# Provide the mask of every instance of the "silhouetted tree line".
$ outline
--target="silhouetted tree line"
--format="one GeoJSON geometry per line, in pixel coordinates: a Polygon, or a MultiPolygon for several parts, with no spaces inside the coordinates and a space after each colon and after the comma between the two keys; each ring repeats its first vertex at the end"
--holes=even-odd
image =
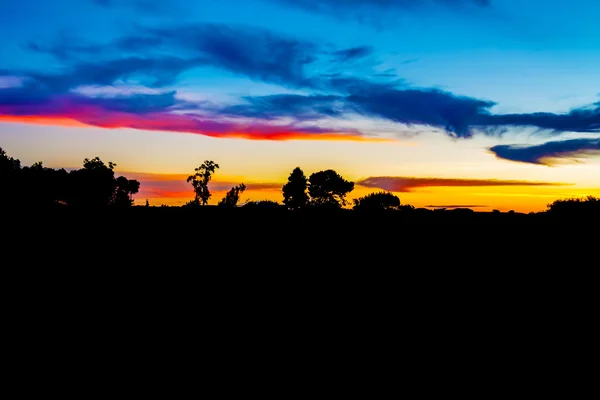
{"type": "MultiPolygon", "coordinates": [[[[0,205],[36,206],[40,207],[62,205],[80,208],[94,208],[111,207],[115,208],[132,207],[133,197],[140,190],[140,182],[121,176],[115,177],[114,169],[117,165],[111,162],[107,165],[99,158],[85,159],[82,168],[70,171],[44,167],[40,161],[28,167],[22,167],[20,160],[8,156],[4,150],[0,147],[0,205]]],[[[354,190],[354,183],[345,179],[335,171],[330,169],[314,173],[307,177],[300,167],[296,167],[290,174],[286,183],[282,186],[283,204],[267,200],[246,202],[243,208],[267,210],[284,209],[295,211],[315,209],[320,210],[338,210],[350,205],[346,196],[354,190]]],[[[357,212],[378,212],[401,211],[415,215],[433,215],[438,216],[459,215],[467,219],[470,214],[477,214],[470,210],[455,210],[451,211],[418,209],[410,205],[402,205],[400,199],[392,193],[384,191],[378,191],[353,200],[351,208],[357,212]]],[[[548,205],[546,215],[559,216],[600,217],[600,199],[589,196],[585,198],[575,198],[558,200],[548,205]]],[[[219,165],[213,161],[207,160],[186,179],[192,186],[195,198],[186,204],[186,208],[207,206],[212,196],[209,188],[210,182],[219,165]]],[[[238,206],[247,187],[242,183],[231,188],[218,203],[218,208],[234,208],[238,206]]],[[[507,214],[514,217],[514,211],[507,214]]],[[[150,207],[147,199],[145,207],[150,207]]],[[[491,215],[500,213],[495,210],[491,215]]]]}
{"type": "Polygon", "coordinates": [[[83,168],[69,171],[62,169],[55,169],[44,167],[42,162],[37,162],[29,167],[21,167],[21,161],[8,156],[4,150],[0,147],[0,205],[35,206],[44,207],[62,205],[84,208],[115,207],[130,207],[133,203],[133,195],[139,191],[140,183],[135,180],[130,180],[123,176],[115,177],[114,167],[117,165],[111,162],[107,165],[97,157],[92,159],[84,159],[83,168]]]}

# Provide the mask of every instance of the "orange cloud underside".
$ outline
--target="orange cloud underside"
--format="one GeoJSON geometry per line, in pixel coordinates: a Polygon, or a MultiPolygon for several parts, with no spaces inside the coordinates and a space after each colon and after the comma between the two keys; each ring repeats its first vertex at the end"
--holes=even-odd
{"type": "Polygon", "coordinates": [[[265,132],[265,133],[253,131],[254,132],[232,132],[213,134],[206,134],[207,136],[216,137],[222,137],[243,139],[256,140],[315,140],[338,141],[371,142],[391,142],[395,140],[388,138],[367,137],[365,136],[340,133],[309,133],[294,131],[265,132]]]}
{"type": "Polygon", "coordinates": [[[88,127],[91,126],[70,118],[62,117],[35,116],[27,115],[22,116],[8,115],[0,115],[0,122],[11,123],[19,123],[39,125],[50,126],[78,127],[88,127]]]}
{"type": "Polygon", "coordinates": [[[20,115],[0,114],[0,122],[71,127],[97,127],[113,129],[118,128],[127,128],[145,130],[193,133],[218,138],[228,138],[252,140],[312,140],[374,142],[390,142],[394,139],[363,136],[359,133],[333,132],[313,132],[299,128],[289,128],[263,124],[249,125],[240,125],[240,129],[236,129],[235,124],[206,121],[199,121],[190,116],[162,113],[150,115],[141,115],[118,112],[105,113],[95,109],[84,108],[86,109],[77,109],[75,114],[82,117],[78,118],[69,116],[55,115],[40,116],[36,115],[20,115]]]}

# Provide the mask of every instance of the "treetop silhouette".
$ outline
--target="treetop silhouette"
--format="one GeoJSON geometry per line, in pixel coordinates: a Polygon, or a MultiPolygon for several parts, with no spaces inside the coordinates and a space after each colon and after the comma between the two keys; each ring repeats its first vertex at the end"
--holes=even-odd
{"type": "Polygon", "coordinates": [[[311,198],[311,202],[315,206],[339,208],[343,206],[347,205],[346,195],[354,190],[354,182],[347,181],[336,172],[330,169],[312,174],[309,179],[309,194],[311,198]]]}
{"type": "Polygon", "coordinates": [[[297,210],[305,208],[309,203],[309,196],[307,192],[308,188],[308,180],[301,168],[296,167],[292,172],[288,178],[288,182],[282,187],[283,201],[284,205],[291,210],[297,210]]]}
{"type": "Polygon", "coordinates": [[[206,160],[202,165],[195,169],[195,173],[187,178],[187,182],[193,185],[195,196],[195,200],[187,205],[207,205],[212,195],[209,190],[208,186],[216,169],[219,169],[219,165],[211,160],[206,160]]]}

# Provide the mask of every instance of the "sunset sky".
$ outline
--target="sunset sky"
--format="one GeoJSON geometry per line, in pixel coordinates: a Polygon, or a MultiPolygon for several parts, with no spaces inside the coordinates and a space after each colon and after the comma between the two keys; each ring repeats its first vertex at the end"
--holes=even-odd
{"type": "Polygon", "coordinates": [[[479,210],[544,211],[548,203],[561,198],[600,194],[600,0],[221,0],[0,0],[0,147],[27,166],[41,160],[47,168],[81,168],[84,157],[116,162],[118,173],[142,182],[135,203],[179,205],[193,199],[192,186],[184,181],[205,159],[220,164],[211,184],[215,204],[233,184],[246,183],[243,200],[282,200],[281,187],[294,167],[301,167],[306,175],[330,168],[357,184],[351,198],[382,190],[394,191],[403,203],[421,207],[468,207],[479,210]]]}

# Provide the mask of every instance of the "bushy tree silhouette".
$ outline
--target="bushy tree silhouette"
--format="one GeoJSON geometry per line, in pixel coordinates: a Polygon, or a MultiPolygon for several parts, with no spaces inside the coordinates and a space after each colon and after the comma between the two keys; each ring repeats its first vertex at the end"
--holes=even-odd
{"type": "Polygon", "coordinates": [[[128,179],[122,176],[115,179],[114,168],[116,164],[110,162],[107,166],[100,158],[84,159],[83,168],[68,172],[64,169],[55,169],[44,167],[42,162],[37,162],[28,167],[20,168],[20,161],[7,156],[4,151],[0,148],[0,186],[2,190],[0,197],[0,203],[24,206],[47,207],[59,204],[82,207],[131,206],[133,202],[132,195],[138,192],[140,185],[138,181],[128,179]]]}
{"type": "Polygon", "coordinates": [[[56,204],[67,204],[69,185],[69,173],[64,169],[57,169],[47,168],[43,166],[42,162],[38,162],[29,167],[24,167],[21,172],[21,182],[19,192],[22,197],[19,203],[35,206],[52,206],[56,204]]]}
{"type": "Polygon", "coordinates": [[[106,165],[98,156],[92,159],[85,159],[83,165],[82,169],[74,170],[69,173],[66,197],[68,205],[79,207],[90,208],[94,208],[110,206],[131,206],[133,202],[131,196],[139,191],[140,184],[137,180],[129,180],[122,176],[115,178],[114,168],[116,167],[116,163],[110,162],[106,165]]]}
{"type": "Polygon", "coordinates": [[[240,198],[240,194],[241,194],[246,190],[246,186],[242,182],[242,184],[236,186],[226,193],[225,197],[220,201],[218,205],[222,207],[227,207],[231,208],[236,207],[238,203],[240,198]]]}
{"type": "Polygon", "coordinates": [[[140,187],[140,183],[136,180],[130,180],[122,176],[121,176],[116,179],[116,188],[113,195],[112,204],[118,207],[128,207],[133,205],[133,194],[138,193],[140,187]]]}
{"type": "Polygon", "coordinates": [[[69,192],[67,195],[67,204],[78,207],[103,207],[107,206],[111,203],[116,188],[116,184],[114,176],[114,171],[115,163],[109,162],[107,166],[100,158],[96,157],[92,159],[84,159],[83,168],[69,172],[69,192]]]}
{"type": "Polygon", "coordinates": [[[347,204],[346,195],[354,189],[354,182],[347,181],[336,172],[330,169],[312,174],[309,179],[309,192],[312,204],[318,207],[328,207],[339,208],[347,204]]]}
{"type": "Polygon", "coordinates": [[[187,182],[192,184],[195,194],[195,199],[187,205],[207,205],[211,196],[212,196],[208,187],[214,173],[219,167],[219,165],[210,160],[206,160],[201,166],[195,169],[195,173],[187,178],[187,182]]]}
{"type": "Polygon", "coordinates": [[[304,208],[309,204],[309,197],[307,192],[308,186],[308,180],[301,168],[296,167],[292,172],[288,178],[288,182],[282,187],[282,193],[284,198],[283,202],[286,207],[292,210],[296,210],[304,208]]]}
{"type": "Polygon", "coordinates": [[[389,192],[380,192],[372,193],[363,197],[353,200],[354,204],[353,209],[359,211],[372,211],[395,210],[399,209],[401,203],[399,198],[395,195],[389,192]]]}
{"type": "Polygon", "coordinates": [[[582,198],[570,198],[557,200],[547,205],[547,212],[551,215],[564,217],[577,216],[596,217],[600,216],[600,199],[590,195],[582,198]]]}

